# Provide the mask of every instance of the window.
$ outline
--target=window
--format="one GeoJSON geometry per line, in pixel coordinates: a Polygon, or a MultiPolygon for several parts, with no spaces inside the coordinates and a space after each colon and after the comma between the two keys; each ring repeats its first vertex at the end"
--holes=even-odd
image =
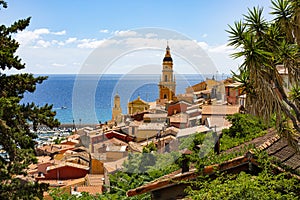
{"type": "Polygon", "coordinates": [[[167,75],[165,75],[165,82],[169,81],[168,80],[167,75]]]}

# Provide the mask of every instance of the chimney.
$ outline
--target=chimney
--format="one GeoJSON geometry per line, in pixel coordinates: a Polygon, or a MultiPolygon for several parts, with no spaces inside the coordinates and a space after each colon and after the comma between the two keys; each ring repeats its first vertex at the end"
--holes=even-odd
{"type": "Polygon", "coordinates": [[[189,159],[188,155],[192,154],[192,151],[187,149],[184,149],[182,152],[182,167],[181,165],[182,169],[182,173],[188,172],[189,170],[189,159]]]}
{"type": "Polygon", "coordinates": [[[222,133],[218,136],[217,132],[213,132],[213,136],[215,141],[214,150],[214,151],[218,156],[220,153],[220,140],[222,136],[222,133]]]}

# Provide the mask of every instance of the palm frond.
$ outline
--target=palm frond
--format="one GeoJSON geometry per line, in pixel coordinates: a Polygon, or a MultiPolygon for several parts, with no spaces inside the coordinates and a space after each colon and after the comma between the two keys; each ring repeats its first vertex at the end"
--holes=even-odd
{"type": "Polygon", "coordinates": [[[230,34],[229,39],[229,43],[228,45],[236,47],[236,48],[243,44],[245,29],[246,28],[244,24],[240,21],[238,21],[234,23],[234,27],[233,27],[229,25],[229,30],[225,30],[230,34]]]}
{"type": "Polygon", "coordinates": [[[250,31],[256,34],[256,35],[260,35],[264,33],[267,29],[267,23],[263,16],[263,8],[257,7],[253,7],[253,10],[249,9],[248,10],[248,14],[244,16],[246,24],[250,31]]]}

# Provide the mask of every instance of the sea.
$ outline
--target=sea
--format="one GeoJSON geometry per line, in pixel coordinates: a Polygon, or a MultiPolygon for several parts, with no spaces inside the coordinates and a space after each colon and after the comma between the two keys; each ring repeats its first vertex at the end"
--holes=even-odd
{"type": "MultiPolygon", "coordinates": [[[[128,75],[118,74],[86,75],[64,74],[51,74],[42,84],[38,84],[34,93],[26,92],[21,102],[22,103],[29,103],[33,102],[37,105],[42,106],[46,104],[53,104],[53,109],[56,113],[56,118],[63,124],[92,124],[103,123],[111,119],[114,96],[117,94],[120,96],[122,112],[125,114],[127,113],[127,103],[137,98],[138,96],[145,101],[150,102],[154,102],[158,97],[158,84],[160,80],[160,74],[146,74],[132,74],[128,75]]],[[[176,77],[176,94],[181,94],[185,93],[185,89],[189,86],[193,85],[202,81],[206,78],[211,78],[211,75],[189,74],[178,74],[176,77]]]]}

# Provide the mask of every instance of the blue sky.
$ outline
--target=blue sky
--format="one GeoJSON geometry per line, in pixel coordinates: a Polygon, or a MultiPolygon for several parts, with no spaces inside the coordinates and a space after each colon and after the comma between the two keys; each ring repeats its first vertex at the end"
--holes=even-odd
{"type": "MultiPolygon", "coordinates": [[[[8,0],[8,8],[0,11],[0,22],[9,25],[17,19],[32,17],[30,25],[24,32],[16,34],[15,38],[22,44],[18,52],[28,67],[22,71],[39,74],[67,73],[79,73],[91,53],[100,46],[106,45],[105,50],[110,51],[110,43],[114,37],[126,37],[127,43],[131,36],[136,35],[134,30],[152,27],[169,30],[179,33],[198,44],[205,52],[214,64],[216,69],[220,73],[229,73],[231,69],[235,70],[242,60],[232,60],[228,55],[233,52],[226,44],[228,40],[228,34],[224,31],[228,29],[228,25],[242,18],[247,12],[247,8],[259,5],[265,8],[265,15],[267,19],[271,4],[269,0],[200,0],[186,1],[166,0],[162,1],[154,0],[122,0],[103,1],[97,0],[63,0],[41,1],[37,0],[13,1],[8,0]]],[[[160,65],[166,43],[169,39],[170,48],[175,52],[174,67],[177,67],[178,73],[189,72],[185,70],[188,63],[176,53],[176,48],[171,48],[175,41],[166,37],[157,44],[161,44],[155,53],[146,51],[129,53],[115,61],[108,73],[127,73],[122,66],[136,65],[142,65],[143,61],[147,60],[146,64],[155,64],[160,65]],[[135,63],[136,59],[140,61],[135,63]]],[[[140,38],[134,42],[141,42],[140,38]]],[[[146,73],[157,73],[150,71],[146,73]]]]}

